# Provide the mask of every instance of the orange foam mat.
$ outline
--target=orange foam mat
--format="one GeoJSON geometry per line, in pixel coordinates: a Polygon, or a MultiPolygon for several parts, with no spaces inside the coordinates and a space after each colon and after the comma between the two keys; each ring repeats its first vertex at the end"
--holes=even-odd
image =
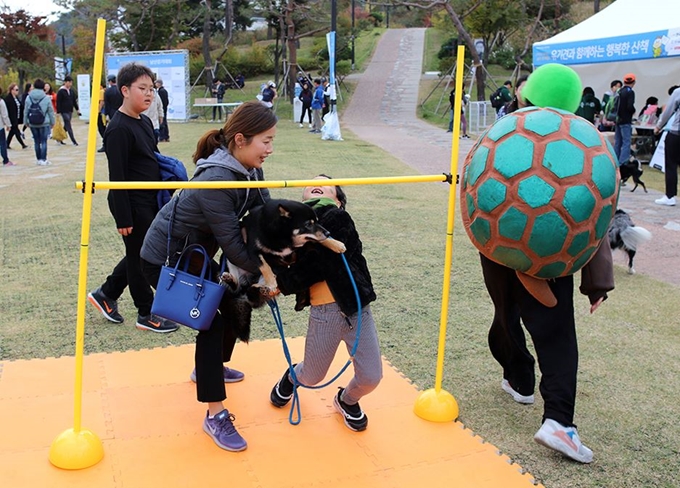
{"type": "MultiPolygon", "coordinates": [[[[67,487],[125,488],[218,486],[245,487],[404,487],[425,486],[514,488],[535,486],[532,477],[458,422],[435,423],[422,420],[412,412],[419,391],[385,360],[384,378],[377,390],[360,402],[370,419],[368,430],[358,433],[348,430],[332,406],[335,386],[319,390],[300,390],[302,421],[296,426],[289,424],[289,408],[278,409],[269,404],[269,393],[286,366],[279,340],[269,340],[237,345],[231,365],[246,372],[246,381],[228,385],[227,407],[236,417],[235,425],[248,442],[248,449],[238,454],[220,450],[202,430],[205,408],[195,400],[195,386],[188,378],[193,366],[193,345],[118,353],[89,355],[84,358],[82,426],[101,437],[105,454],[103,460],[91,468],[73,471],[56,468],[48,460],[49,447],[56,436],[73,425],[74,357],[0,363],[0,488],[67,487]]],[[[301,360],[304,342],[302,338],[288,340],[294,361],[301,360]]],[[[343,347],[330,371],[338,371],[347,359],[343,347]]],[[[336,384],[345,385],[351,376],[351,367],[336,384]]]]}

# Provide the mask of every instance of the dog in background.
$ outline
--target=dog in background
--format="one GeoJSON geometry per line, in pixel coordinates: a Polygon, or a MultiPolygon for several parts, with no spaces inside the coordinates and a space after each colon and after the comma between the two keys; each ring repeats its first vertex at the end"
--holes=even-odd
{"type": "Polygon", "coordinates": [[[628,274],[635,274],[635,270],[633,264],[633,260],[637,250],[638,246],[650,240],[652,236],[650,232],[645,229],[634,224],[628,213],[618,208],[608,230],[609,243],[612,250],[619,249],[625,251],[628,255],[628,274]]]}
{"type": "Polygon", "coordinates": [[[622,186],[626,181],[632,177],[635,184],[631,192],[635,191],[640,184],[643,188],[646,194],[647,192],[646,185],[640,178],[643,173],[642,166],[639,160],[631,157],[628,162],[619,167],[621,182],[622,186]]]}
{"type": "Polygon", "coordinates": [[[228,269],[220,277],[220,283],[227,288],[220,309],[223,319],[232,326],[241,340],[247,342],[249,338],[252,309],[262,307],[268,299],[278,294],[276,278],[271,266],[286,266],[295,261],[295,249],[310,243],[318,243],[337,253],[344,253],[346,249],[343,243],[329,237],[329,232],[318,223],[313,207],[317,200],[306,203],[290,200],[269,200],[263,205],[253,208],[242,220],[242,232],[247,249],[252,256],[258,256],[260,261],[260,275],[254,275],[239,268],[227,261],[228,269]]]}

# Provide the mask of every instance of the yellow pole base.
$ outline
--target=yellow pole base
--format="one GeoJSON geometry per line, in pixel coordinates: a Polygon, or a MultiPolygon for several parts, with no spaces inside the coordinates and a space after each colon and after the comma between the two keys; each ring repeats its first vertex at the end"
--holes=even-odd
{"type": "Polygon", "coordinates": [[[418,416],[426,420],[436,422],[450,422],[456,420],[459,414],[459,410],[458,405],[455,399],[451,394],[444,390],[429,389],[422,392],[418,397],[414,406],[414,413],[418,416]]]}
{"type": "Polygon", "coordinates": [[[96,464],[103,458],[104,454],[103,446],[101,440],[93,432],[86,430],[81,430],[77,433],[72,429],[68,429],[55,438],[51,446],[49,454],[49,459],[52,464],[58,468],[74,470],[87,468],[96,464]]]}

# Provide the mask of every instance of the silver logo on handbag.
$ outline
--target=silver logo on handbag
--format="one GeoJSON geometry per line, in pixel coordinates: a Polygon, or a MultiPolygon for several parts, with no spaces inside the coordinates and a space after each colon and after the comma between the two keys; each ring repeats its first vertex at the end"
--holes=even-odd
{"type": "Polygon", "coordinates": [[[189,313],[189,314],[192,319],[197,319],[200,315],[201,314],[200,310],[196,308],[192,308],[189,313]]]}

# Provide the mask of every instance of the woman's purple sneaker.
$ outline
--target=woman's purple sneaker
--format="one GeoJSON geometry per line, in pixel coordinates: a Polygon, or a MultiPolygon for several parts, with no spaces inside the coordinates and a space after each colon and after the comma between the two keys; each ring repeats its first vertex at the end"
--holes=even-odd
{"type": "MultiPolygon", "coordinates": [[[[223,370],[223,377],[225,383],[233,383],[242,381],[244,378],[244,373],[234,369],[229,368],[225,366],[223,370]]],[[[196,382],[196,372],[195,367],[190,376],[191,381],[196,382]]]]}
{"type": "Polygon", "coordinates": [[[244,451],[247,447],[247,443],[243,437],[239,434],[233,424],[235,417],[225,409],[211,419],[207,414],[202,428],[214,441],[220,448],[233,452],[244,451]]]}

